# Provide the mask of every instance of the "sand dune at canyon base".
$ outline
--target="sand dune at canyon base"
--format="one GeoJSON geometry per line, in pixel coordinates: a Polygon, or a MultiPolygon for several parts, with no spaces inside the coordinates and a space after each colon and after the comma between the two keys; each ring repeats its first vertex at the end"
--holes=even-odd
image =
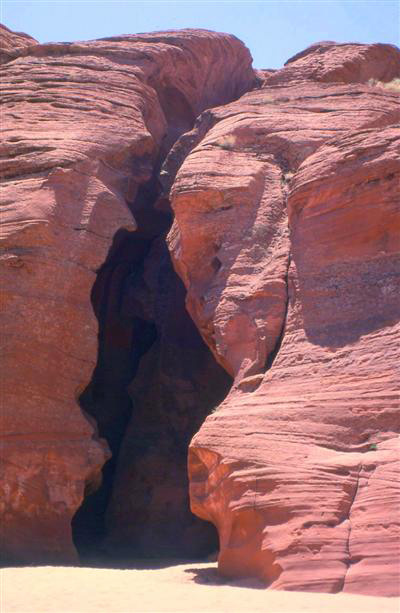
{"type": "Polygon", "coordinates": [[[161,568],[131,569],[127,570],[63,567],[40,567],[6,568],[1,571],[2,589],[1,613],[96,613],[183,612],[225,612],[302,613],[334,613],[338,611],[349,613],[394,613],[399,611],[399,603],[397,599],[381,598],[342,594],[325,594],[277,591],[261,589],[254,581],[225,582],[216,575],[216,564],[194,562],[161,568]]]}

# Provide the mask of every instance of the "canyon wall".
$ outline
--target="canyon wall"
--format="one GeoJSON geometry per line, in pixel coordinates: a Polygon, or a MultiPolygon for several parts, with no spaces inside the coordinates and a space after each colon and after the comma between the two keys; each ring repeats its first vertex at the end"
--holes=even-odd
{"type": "Polygon", "coordinates": [[[218,546],[210,521],[219,533],[219,572],[230,577],[258,577],[275,589],[353,592],[393,596],[399,585],[398,443],[400,219],[398,201],[400,162],[399,97],[400,51],[391,45],[317,43],[290,59],[281,70],[252,70],[250,52],[233,36],[198,30],[115,37],[96,41],[41,45],[29,37],[4,29],[4,61],[2,173],[3,242],[0,259],[3,273],[2,314],[3,346],[2,409],[1,544],[5,563],[74,562],[89,549],[114,557],[207,554],[218,546]],[[198,519],[189,513],[186,470],[187,446],[189,450],[190,505],[198,519]]]}
{"type": "Polygon", "coordinates": [[[125,236],[139,228],[132,213],[141,186],[148,183],[176,137],[193,127],[194,119],[203,109],[233,100],[249,88],[254,80],[250,54],[243,44],[232,36],[202,31],[185,31],[122,37],[81,43],[26,44],[30,37],[16,36],[15,50],[10,52],[10,31],[2,30],[7,37],[8,53],[3,69],[3,94],[1,164],[3,233],[1,259],[2,275],[2,416],[1,529],[2,557],[11,562],[62,562],[78,560],[71,536],[71,521],[85,494],[98,486],[102,467],[110,453],[104,440],[97,437],[95,421],[82,414],[77,401],[90,380],[97,358],[97,323],[90,301],[91,289],[118,232],[125,236]]]}
{"type": "Polygon", "coordinates": [[[204,120],[208,126],[182,164],[170,193],[176,219],[168,239],[174,263],[186,286],[188,310],[217,359],[235,378],[233,389],[215,413],[209,416],[190,445],[189,466],[192,511],[217,525],[220,539],[219,571],[228,576],[257,576],[276,589],[354,592],[372,594],[396,595],[399,587],[399,496],[398,491],[399,453],[399,272],[400,232],[399,198],[400,144],[398,87],[357,81],[393,79],[399,72],[400,53],[391,46],[315,45],[282,69],[262,79],[262,88],[245,94],[239,101],[211,111],[204,120]]]}

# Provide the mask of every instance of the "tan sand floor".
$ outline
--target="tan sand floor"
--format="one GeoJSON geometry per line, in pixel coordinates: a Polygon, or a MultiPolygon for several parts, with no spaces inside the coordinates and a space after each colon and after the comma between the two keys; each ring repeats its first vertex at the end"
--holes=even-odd
{"type": "Polygon", "coordinates": [[[202,612],[227,613],[243,612],[290,613],[400,613],[399,600],[340,594],[323,594],[277,591],[261,589],[257,583],[242,581],[228,583],[217,577],[216,564],[194,562],[159,568],[143,568],[126,570],[60,567],[38,567],[8,568],[1,570],[1,613],[132,613],[149,612],[153,613],[178,612],[198,613],[202,612]]]}

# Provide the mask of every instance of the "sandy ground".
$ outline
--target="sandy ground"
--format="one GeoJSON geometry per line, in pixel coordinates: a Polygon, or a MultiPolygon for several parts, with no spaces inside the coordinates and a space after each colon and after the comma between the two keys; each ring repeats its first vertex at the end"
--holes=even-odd
{"type": "Polygon", "coordinates": [[[202,612],[229,613],[241,612],[288,613],[399,613],[399,603],[397,599],[376,598],[356,595],[289,592],[267,590],[255,582],[238,581],[228,583],[217,576],[215,563],[204,563],[194,562],[163,567],[131,569],[127,570],[61,567],[39,567],[7,568],[1,570],[1,613],[100,613],[181,612],[198,613],[202,612]]]}

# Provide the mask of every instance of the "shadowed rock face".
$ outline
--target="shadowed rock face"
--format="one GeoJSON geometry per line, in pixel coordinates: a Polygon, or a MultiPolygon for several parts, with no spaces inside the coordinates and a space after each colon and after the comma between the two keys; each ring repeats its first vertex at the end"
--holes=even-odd
{"type": "Polygon", "coordinates": [[[109,554],[130,557],[134,551],[141,555],[157,557],[161,555],[190,557],[209,554],[219,548],[213,526],[205,524],[192,515],[189,508],[187,470],[187,451],[190,440],[210,412],[224,399],[232,383],[231,378],[215,361],[186,311],[184,286],[173,269],[164,239],[158,239],[153,245],[145,266],[140,290],[136,286],[132,295],[134,300],[126,308],[144,313],[145,321],[152,322],[156,332],[156,337],[151,347],[142,358],[137,374],[128,388],[132,404],[132,417],[123,439],[106,520],[106,548],[109,554]]]}
{"type": "Polygon", "coordinates": [[[97,278],[92,294],[93,306],[99,321],[99,349],[97,365],[91,382],[81,398],[81,405],[96,421],[100,433],[108,442],[112,456],[103,469],[103,482],[99,489],[87,497],[72,522],[75,543],[83,561],[127,564],[132,557],[204,556],[218,549],[218,539],[214,527],[196,518],[189,509],[187,470],[187,451],[190,440],[207,416],[225,397],[232,383],[231,378],[215,361],[185,309],[185,288],[173,269],[162,228],[170,225],[170,216],[161,215],[158,237],[156,222],[150,228],[115,238],[113,247],[97,278]]]}
{"type": "Polygon", "coordinates": [[[192,30],[121,37],[81,43],[40,45],[24,35],[4,31],[7,132],[2,154],[5,236],[1,260],[7,283],[4,295],[5,357],[2,526],[5,558],[16,562],[77,560],[71,534],[82,556],[131,557],[135,555],[204,555],[216,546],[216,533],[188,512],[186,471],[188,442],[191,511],[217,528],[220,548],[219,571],[226,576],[260,578],[276,589],[352,592],[392,596],[398,591],[398,476],[399,208],[399,95],[395,85],[381,85],[400,76],[400,52],[392,45],[317,43],[290,59],[282,70],[252,72],[248,50],[232,36],[192,30]]]}
{"type": "MultiPolygon", "coordinates": [[[[193,119],[205,108],[233,100],[250,88],[254,80],[250,54],[243,44],[232,36],[203,31],[182,31],[113,38],[99,41],[39,45],[30,43],[29,37],[15,35],[15,50],[8,52],[3,70],[3,100],[2,125],[4,137],[1,154],[3,235],[1,265],[6,291],[2,294],[3,366],[2,405],[1,538],[3,559],[15,562],[73,562],[77,560],[71,533],[71,519],[83,501],[84,493],[98,486],[103,464],[110,456],[104,440],[97,437],[95,423],[84,416],[77,401],[90,380],[97,360],[97,324],[89,298],[98,271],[105,261],[115,235],[122,230],[126,233],[142,230],[146,222],[141,187],[150,181],[175,137],[192,127],[193,119]],[[136,220],[130,210],[142,203],[136,220]]],[[[9,50],[11,32],[3,30],[9,50]]],[[[153,214],[153,223],[157,227],[157,215],[153,214]]]]}

